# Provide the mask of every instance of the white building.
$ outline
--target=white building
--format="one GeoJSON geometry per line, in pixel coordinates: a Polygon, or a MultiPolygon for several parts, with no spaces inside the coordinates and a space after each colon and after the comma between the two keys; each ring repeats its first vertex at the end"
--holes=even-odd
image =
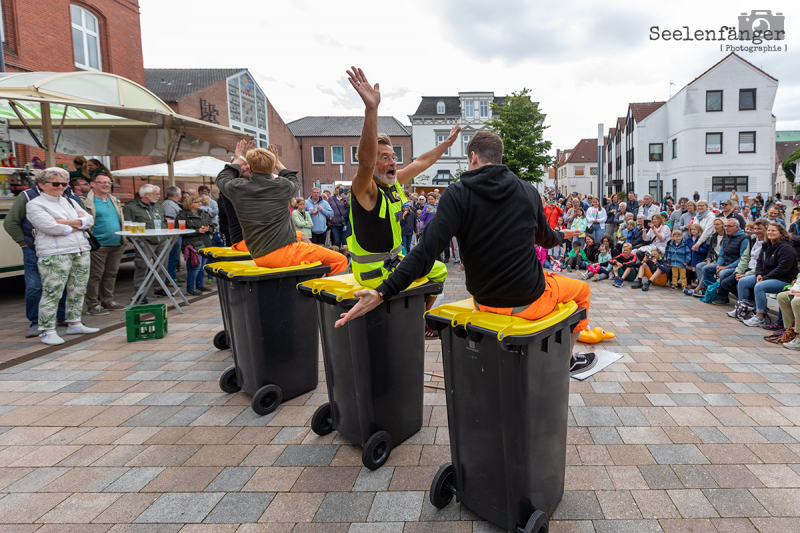
{"type": "Polygon", "coordinates": [[[559,192],[565,196],[573,192],[578,192],[582,195],[597,194],[597,175],[598,171],[597,152],[598,139],[581,139],[572,150],[557,151],[556,173],[559,192]]]}
{"type": "Polygon", "coordinates": [[[657,171],[662,179],[662,195],[671,190],[674,197],[691,196],[697,190],[704,199],[712,191],[729,191],[770,193],[775,167],[775,119],[772,110],[778,84],[777,80],[732,52],[682,89],[666,102],[635,103],[629,104],[626,117],[610,130],[606,153],[607,193],[633,190],[640,196],[649,192],[655,199],[657,192],[657,171]]]}
{"type": "Polygon", "coordinates": [[[420,105],[413,115],[409,115],[412,132],[412,146],[414,159],[443,142],[448,137],[453,126],[458,122],[462,129],[459,140],[422,176],[415,178],[414,184],[418,186],[423,185],[447,186],[459,168],[466,172],[467,168],[466,145],[477,131],[490,129],[485,123],[497,117],[491,110],[490,103],[503,103],[506,97],[497,97],[491,92],[462,92],[457,96],[435,97],[423,96],[420,105]]]}

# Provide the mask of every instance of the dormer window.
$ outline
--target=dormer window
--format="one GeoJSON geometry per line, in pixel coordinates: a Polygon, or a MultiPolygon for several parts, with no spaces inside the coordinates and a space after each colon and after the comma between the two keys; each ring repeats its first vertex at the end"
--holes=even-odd
{"type": "Polygon", "coordinates": [[[445,105],[443,101],[439,101],[437,104],[437,114],[445,114],[445,105]]]}

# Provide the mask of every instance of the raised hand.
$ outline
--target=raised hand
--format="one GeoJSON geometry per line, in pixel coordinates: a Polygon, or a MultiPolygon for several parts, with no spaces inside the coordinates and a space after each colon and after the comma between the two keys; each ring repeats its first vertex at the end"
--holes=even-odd
{"type": "Polygon", "coordinates": [[[248,141],[244,140],[240,140],[237,144],[234,151],[234,158],[236,159],[240,158],[244,159],[245,153],[246,155],[248,141]]]}
{"type": "Polygon", "coordinates": [[[267,148],[267,150],[277,156],[278,154],[278,149],[277,145],[273,144],[269,144],[267,148]]]}
{"type": "Polygon", "coordinates": [[[353,66],[347,72],[349,81],[353,87],[358,93],[367,108],[377,108],[381,100],[380,93],[380,88],[378,82],[373,86],[370,85],[362,70],[353,66]]]}
{"type": "Polygon", "coordinates": [[[448,146],[452,146],[457,140],[459,134],[461,130],[460,124],[456,123],[456,125],[452,128],[450,133],[446,140],[445,140],[443,144],[447,144],[448,146]]]}

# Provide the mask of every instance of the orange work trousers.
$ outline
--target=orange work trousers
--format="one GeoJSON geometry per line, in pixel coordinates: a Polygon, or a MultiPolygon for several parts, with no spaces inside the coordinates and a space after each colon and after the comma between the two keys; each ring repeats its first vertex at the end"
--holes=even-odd
{"type": "Polygon", "coordinates": [[[348,260],[344,255],[318,245],[300,242],[295,242],[281,248],[261,257],[253,259],[257,266],[268,268],[278,268],[299,265],[304,262],[312,263],[318,261],[323,264],[331,267],[331,271],[329,275],[334,275],[346,271],[348,267],[348,260]]]}
{"type": "MultiPolygon", "coordinates": [[[[590,298],[591,292],[588,284],[579,280],[544,272],[546,285],[544,292],[536,301],[524,308],[495,308],[474,303],[477,309],[481,311],[494,313],[507,316],[513,316],[531,320],[538,320],[553,312],[558,303],[567,303],[573,300],[578,306],[587,309],[587,318],[590,304],[590,298]]],[[[582,331],[588,327],[588,318],[578,323],[576,331],[582,331]]]]}
{"type": "MultiPolygon", "coordinates": [[[[231,246],[231,250],[242,252],[249,252],[249,251],[244,240],[241,240],[231,246]]],[[[296,230],[296,237],[298,242],[302,240],[302,232],[296,230]]]]}

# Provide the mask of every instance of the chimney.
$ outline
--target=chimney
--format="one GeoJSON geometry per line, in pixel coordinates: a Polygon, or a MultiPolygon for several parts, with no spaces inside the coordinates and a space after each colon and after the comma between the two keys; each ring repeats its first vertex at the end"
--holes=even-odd
{"type": "Polygon", "coordinates": [[[561,150],[559,149],[557,149],[556,159],[556,163],[558,163],[558,161],[560,161],[561,150]]]}

